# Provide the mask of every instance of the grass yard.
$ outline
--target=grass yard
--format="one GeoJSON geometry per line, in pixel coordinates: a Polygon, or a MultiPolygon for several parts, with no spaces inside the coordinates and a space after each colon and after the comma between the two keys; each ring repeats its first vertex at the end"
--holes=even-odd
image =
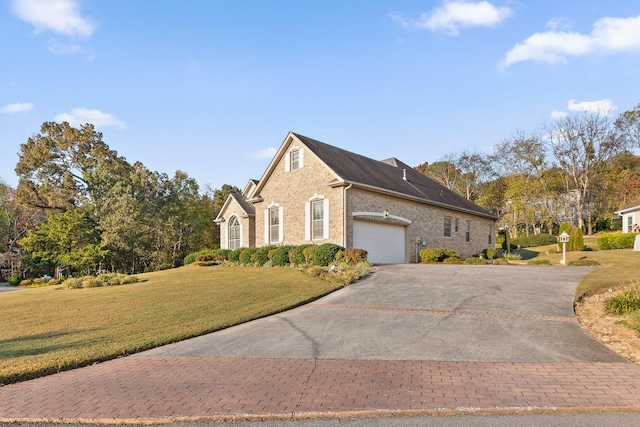
{"type": "MultiPolygon", "coordinates": [[[[610,250],[600,251],[598,247],[596,238],[584,238],[585,245],[590,250],[570,252],[566,252],[567,265],[573,261],[597,261],[601,266],[585,276],[576,290],[575,297],[577,301],[587,295],[591,295],[602,289],[615,287],[628,284],[632,281],[640,281],[640,252],[635,252],[631,249],[610,250]]],[[[554,253],[557,249],[555,244],[541,247],[525,248],[513,252],[522,254],[522,263],[533,261],[547,260],[553,265],[561,265],[562,251],[554,253]]]]}
{"type": "Polygon", "coordinates": [[[0,295],[0,322],[2,330],[0,341],[0,384],[7,384],[110,359],[203,334],[286,310],[317,298],[337,289],[340,285],[311,277],[293,268],[188,267],[138,275],[142,282],[128,285],[82,289],[63,289],[59,286],[10,292],[0,295]]]}

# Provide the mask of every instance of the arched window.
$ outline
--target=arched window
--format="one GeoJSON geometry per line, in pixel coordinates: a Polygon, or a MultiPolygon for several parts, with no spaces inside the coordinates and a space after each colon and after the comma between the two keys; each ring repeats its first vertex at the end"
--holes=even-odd
{"type": "Polygon", "coordinates": [[[228,238],[229,244],[228,249],[233,250],[241,247],[241,227],[237,216],[232,216],[229,221],[228,226],[228,238]]]}

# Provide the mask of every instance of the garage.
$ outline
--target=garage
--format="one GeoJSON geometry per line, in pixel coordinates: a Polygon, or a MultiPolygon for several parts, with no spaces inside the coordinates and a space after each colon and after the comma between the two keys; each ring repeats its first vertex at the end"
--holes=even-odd
{"type": "Polygon", "coordinates": [[[368,261],[375,264],[386,264],[405,263],[405,227],[401,225],[389,224],[358,220],[354,220],[353,225],[353,247],[367,250],[368,254],[368,261]]]}

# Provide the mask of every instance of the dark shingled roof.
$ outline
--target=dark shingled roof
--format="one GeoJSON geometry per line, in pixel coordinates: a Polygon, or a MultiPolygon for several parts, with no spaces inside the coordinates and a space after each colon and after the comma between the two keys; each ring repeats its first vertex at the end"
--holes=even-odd
{"type": "Polygon", "coordinates": [[[255,215],[255,207],[252,203],[248,202],[246,198],[240,194],[235,193],[231,193],[230,195],[242,208],[248,215],[255,215]]]}
{"type": "Polygon", "coordinates": [[[434,204],[447,206],[455,210],[461,210],[470,212],[480,215],[495,218],[493,214],[429,178],[402,162],[394,158],[381,161],[376,160],[335,147],[313,139],[293,133],[302,142],[342,179],[348,183],[361,184],[389,191],[434,204]],[[406,172],[406,180],[402,178],[406,172]]]}
{"type": "Polygon", "coordinates": [[[620,209],[620,211],[622,211],[634,208],[640,206],[640,200],[636,200],[635,202],[631,203],[620,209]]]}

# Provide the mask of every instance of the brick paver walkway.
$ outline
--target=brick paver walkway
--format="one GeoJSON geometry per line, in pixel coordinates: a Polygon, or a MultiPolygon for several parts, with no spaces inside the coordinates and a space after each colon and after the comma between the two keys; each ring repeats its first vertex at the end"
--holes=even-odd
{"type": "Polygon", "coordinates": [[[640,411],[640,368],[630,363],[503,363],[369,360],[341,360],[181,357],[162,357],[137,355],[43,378],[0,388],[0,421],[27,420],[68,420],[133,421],[172,419],[211,419],[238,416],[287,416],[320,413],[337,413],[391,411],[426,413],[453,410],[503,411],[512,408],[552,409],[621,408],[640,411]]]}

